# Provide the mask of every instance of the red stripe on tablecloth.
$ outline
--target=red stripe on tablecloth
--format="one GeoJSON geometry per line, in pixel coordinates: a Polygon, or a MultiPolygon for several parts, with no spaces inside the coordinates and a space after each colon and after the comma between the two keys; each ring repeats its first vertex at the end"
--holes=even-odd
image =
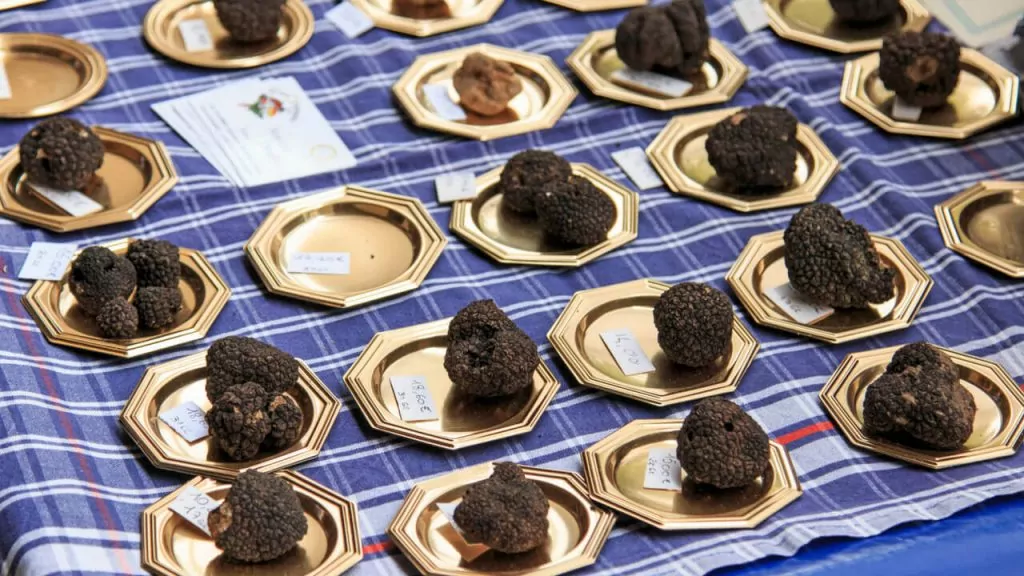
{"type": "Polygon", "coordinates": [[[387,540],[373,544],[369,544],[362,547],[362,551],[364,555],[370,555],[390,551],[394,546],[392,542],[387,540]]]}
{"type": "Polygon", "coordinates": [[[816,433],[822,432],[834,429],[833,423],[827,421],[812,424],[799,429],[776,438],[777,442],[783,445],[786,445],[816,433]]]}

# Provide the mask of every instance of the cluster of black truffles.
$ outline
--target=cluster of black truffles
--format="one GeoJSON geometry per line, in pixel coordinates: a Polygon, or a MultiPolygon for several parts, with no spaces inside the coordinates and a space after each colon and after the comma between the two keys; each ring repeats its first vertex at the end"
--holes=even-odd
{"type": "Polygon", "coordinates": [[[865,308],[874,303],[883,303],[894,295],[895,271],[883,264],[867,231],[857,223],[845,219],[838,209],[828,204],[811,204],[800,210],[791,220],[784,234],[786,264],[790,283],[795,290],[811,302],[836,308],[865,308]]]}
{"type": "Polygon", "coordinates": [[[449,324],[448,343],[444,360],[444,366],[455,390],[472,397],[489,398],[508,396],[530,387],[533,381],[533,375],[540,361],[536,346],[530,337],[524,332],[491,300],[479,300],[471,303],[458,312],[449,324]]]}
{"type": "Polygon", "coordinates": [[[130,261],[105,247],[93,246],[83,250],[73,261],[69,278],[69,287],[79,306],[87,315],[96,316],[107,302],[118,299],[128,299],[136,287],[137,279],[136,271],[130,261]]]}
{"type": "Polygon", "coordinates": [[[663,6],[643,7],[632,10],[616,28],[615,45],[618,56],[630,68],[641,71],[652,71],[679,77],[688,76],[698,72],[708,56],[710,33],[706,18],[706,10],[703,0],[673,0],[670,4],[663,6]]]}
{"type": "Polygon", "coordinates": [[[519,466],[510,462],[495,463],[493,472],[490,477],[469,487],[454,512],[454,520],[469,540],[482,543],[497,551],[505,553],[522,553],[541,546],[547,541],[549,525],[547,517],[549,506],[548,499],[538,485],[527,478],[519,466]]]}
{"type": "Polygon", "coordinates": [[[530,149],[518,153],[509,159],[500,175],[499,186],[503,196],[503,206],[516,213],[530,215],[536,212],[536,199],[549,184],[566,182],[572,174],[572,168],[568,161],[553,152],[530,149]]]}
{"type": "Polygon", "coordinates": [[[102,166],[104,158],[104,147],[102,142],[90,128],[71,118],[60,117],[44,120],[31,129],[19,142],[20,164],[30,182],[59,190],[86,190],[98,169],[102,166]]]}
{"type": "Polygon", "coordinates": [[[799,152],[796,137],[799,122],[787,109],[761,105],[742,110],[717,123],[709,132],[705,145],[709,162],[720,179],[736,193],[747,194],[770,194],[792,186],[799,152]]]}
{"type": "Polygon", "coordinates": [[[971,437],[976,407],[972,395],[960,382],[958,368],[946,354],[924,341],[901,347],[894,355],[884,374],[868,386],[864,399],[863,412],[864,428],[867,433],[902,443],[940,450],[957,450],[971,437]]]}
{"type": "Polygon", "coordinates": [[[208,515],[208,525],[217,547],[221,549],[226,557],[242,563],[259,563],[276,559],[291,551],[306,534],[308,526],[299,498],[287,481],[275,475],[250,470],[240,473],[223,503],[208,515]]]}
{"type": "Polygon", "coordinates": [[[213,0],[217,18],[233,40],[242,43],[257,43],[266,41],[276,36],[281,25],[282,17],[282,8],[287,0],[213,0]]]}
{"type": "Polygon", "coordinates": [[[838,19],[845,23],[854,25],[873,24],[896,15],[901,11],[900,0],[829,0],[830,4],[838,19]]]}
{"type": "Polygon", "coordinates": [[[960,75],[960,46],[955,38],[942,34],[923,32],[903,32],[885,38],[879,54],[879,77],[885,86],[906,103],[923,108],[931,108],[944,105],[957,86],[960,75]]]}
{"type": "Polygon", "coordinates": [[[700,283],[680,283],[670,288],[661,295],[654,308],[654,321],[658,334],[658,343],[664,353],[672,362],[691,368],[705,367],[712,364],[730,349],[733,326],[733,311],[728,297],[720,291],[708,285],[700,283]]]}
{"type": "Polygon", "coordinates": [[[699,485],[706,485],[719,489],[729,489],[747,486],[759,478],[768,467],[770,454],[769,439],[759,424],[736,404],[722,398],[709,398],[699,402],[685,419],[679,434],[677,444],[677,456],[687,477],[699,485]]]}

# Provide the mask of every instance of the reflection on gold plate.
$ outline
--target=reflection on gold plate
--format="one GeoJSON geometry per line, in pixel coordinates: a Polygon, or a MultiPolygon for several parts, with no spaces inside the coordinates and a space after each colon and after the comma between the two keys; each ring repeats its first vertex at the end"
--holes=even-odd
{"type": "Polygon", "coordinates": [[[2,33],[0,37],[0,56],[8,78],[12,98],[0,100],[0,118],[32,118],[58,114],[71,109],[89,100],[102,89],[107,79],[108,71],[104,57],[92,47],[57,35],[29,33],[2,33]]]}
{"type": "Polygon", "coordinates": [[[410,491],[388,529],[388,535],[422,574],[460,576],[504,574],[529,574],[535,576],[552,576],[565,573],[595,563],[615,521],[614,515],[595,506],[590,500],[586,487],[577,473],[521,466],[527,478],[539,484],[549,501],[549,541],[542,547],[520,554],[505,554],[490,550],[471,562],[465,562],[446,536],[450,523],[437,507],[438,503],[458,503],[468,487],[489,477],[492,472],[492,463],[484,463],[420,482],[410,491]]]}
{"type": "Polygon", "coordinates": [[[654,280],[642,279],[575,293],[549,332],[548,337],[554,348],[580,383],[657,406],[666,406],[735,391],[758,351],[759,344],[740,319],[734,317],[732,343],[729,352],[708,368],[691,369],[672,363],[660,349],[653,320],[653,309],[661,294],[671,286],[654,280]],[[601,332],[624,328],[630,330],[656,368],[655,372],[630,376],[624,374],[600,337],[601,332]]]}
{"type": "Polygon", "coordinates": [[[283,203],[274,208],[245,245],[246,254],[270,292],[339,308],[353,307],[413,290],[422,283],[445,247],[447,240],[419,200],[412,198],[350,185],[283,203]],[[298,252],[346,252],[350,254],[351,274],[333,275],[293,273],[287,271],[288,258],[298,252]]]}
{"type": "Polygon", "coordinates": [[[200,67],[226,69],[239,69],[255,67],[280,60],[298,51],[311,39],[314,29],[314,17],[302,0],[287,0],[283,7],[282,24],[275,38],[259,43],[241,43],[233,41],[218,20],[212,0],[159,0],[148,11],[143,24],[143,33],[146,40],[153,49],[176,61],[200,67]],[[214,48],[208,51],[190,52],[186,50],[179,28],[180,23],[189,20],[203,20],[209,30],[214,48]]]}
{"type": "Polygon", "coordinates": [[[298,440],[292,445],[275,453],[261,452],[253,459],[241,462],[230,460],[219,451],[213,438],[209,437],[190,443],[159,418],[160,414],[191,400],[206,413],[211,407],[206,392],[206,353],[202,352],[148,368],[120,414],[120,422],[153,464],[158,468],[231,480],[246,468],[271,473],[317,457],[340,411],[340,402],[309,368],[299,360],[299,380],[287,393],[303,411],[303,422],[298,440]]]}
{"type": "MultiPolygon", "coordinates": [[[[104,338],[100,333],[94,319],[80,309],[68,286],[71,264],[60,281],[36,281],[22,299],[24,304],[46,338],[51,343],[124,358],[134,358],[171,348],[204,338],[229,298],[230,289],[204,256],[197,250],[181,248],[180,253],[182,305],[170,327],[156,330],[141,329],[135,338],[121,340],[104,338]]],[[[123,239],[102,245],[119,254],[125,254],[131,239],[123,239]]]]}
{"type": "Polygon", "coordinates": [[[863,432],[863,400],[868,386],[882,374],[899,346],[851,354],[845,359],[819,394],[820,400],[847,440],[854,446],[932,469],[941,469],[1009,456],[1015,453],[1024,434],[1024,394],[1004,368],[996,363],[948,349],[942,349],[959,368],[961,384],[971,393],[977,408],[972,435],[960,450],[938,451],[902,445],[880,438],[869,436],[863,432]]]}
{"type": "Polygon", "coordinates": [[[1015,278],[1024,278],[1024,182],[984,181],[934,207],[945,245],[965,256],[1015,278]]]}
{"type": "Polygon", "coordinates": [[[643,488],[649,450],[656,448],[667,449],[674,453],[677,446],[677,438],[683,420],[634,420],[584,451],[582,457],[588,487],[595,501],[662,530],[715,530],[753,528],[798,498],[803,493],[788,451],[781,445],[771,441],[769,467],[759,479],[747,487],[727,490],[719,490],[696,484],[682,472],[682,490],[678,492],[643,488]]]}
{"type": "Polygon", "coordinates": [[[58,232],[78,230],[137,219],[178,182],[178,176],[166,148],[161,142],[94,126],[94,131],[103,143],[105,150],[103,165],[97,172],[102,184],[87,192],[91,198],[106,207],[102,211],[84,216],[74,217],[53,206],[34,193],[21,168],[19,149],[17,145],[0,160],[0,215],[58,232]]]}
{"type": "Polygon", "coordinates": [[[579,267],[635,239],[638,233],[639,195],[614,181],[587,164],[573,163],[572,168],[573,174],[586,179],[612,200],[616,208],[616,219],[605,241],[593,246],[572,248],[554,244],[547,239],[536,218],[514,213],[503,207],[503,195],[498,184],[503,167],[496,168],[477,178],[476,185],[478,192],[476,197],[455,202],[450,222],[450,230],[500,263],[561,267],[579,267]]]}
{"type": "Polygon", "coordinates": [[[418,57],[393,86],[393,91],[401,106],[417,126],[484,141],[553,127],[578,93],[550,58],[486,44],[481,44],[418,57]],[[428,84],[447,85],[452,100],[458,104],[460,98],[452,85],[452,77],[467,55],[477,52],[512,65],[522,83],[523,91],[510,101],[506,110],[497,116],[485,117],[466,111],[468,118],[463,121],[446,120],[435,112],[425,95],[423,87],[428,84]]]}
{"type": "Polygon", "coordinates": [[[425,17],[403,12],[403,5],[392,0],[350,0],[352,4],[368,16],[377,27],[409,35],[420,37],[432,36],[489,22],[505,0],[446,0],[447,14],[438,14],[425,17]]]}
{"type": "Polygon", "coordinates": [[[840,96],[843,103],[887,132],[940,138],[963,139],[1017,115],[1019,92],[1019,78],[980,52],[964,47],[961,53],[961,71],[958,85],[946,104],[940,107],[925,109],[917,123],[892,119],[891,112],[895,97],[883,84],[878,75],[879,55],[875,53],[847,62],[840,96]]]}
{"type": "Polygon", "coordinates": [[[280,558],[266,563],[252,564],[234,563],[223,557],[212,539],[170,509],[170,505],[184,490],[193,487],[215,500],[224,501],[230,489],[230,484],[198,476],[144,510],[141,516],[141,547],[142,567],[151,573],[163,576],[198,575],[209,576],[338,576],[361,560],[363,556],[356,504],[295,471],[278,472],[294,489],[303,508],[308,525],[307,532],[296,548],[280,558]]]}
{"type": "Polygon", "coordinates": [[[622,9],[643,6],[647,4],[647,0],[544,0],[545,2],[580,12],[591,12],[622,9]]]}
{"type": "Polygon", "coordinates": [[[8,10],[12,9],[36,4],[41,3],[47,0],[0,0],[0,10],[8,10]]]}
{"type": "Polygon", "coordinates": [[[652,163],[672,191],[733,209],[740,212],[750,212],[806,204],[817,199],[839,169],[839,162],[810,127],[804,124],[799,125],[797,135],[798,152],[794,183],[790,189],[773,194],[742,194],[730,189],[718,176],[708,159],[705,144],[708,134],[716,124],[742,110],[742,108],[731,108],[673,118],[646,150],[652,163]]]}
{"type": "Polygon", "coordinates": [[[344,377],[344,381],[370,424],[374,429],[446,449],[458,449],[525,433],[533,429],[557,391],[559,383],[543,361],[537,366],[532,387],[509,397],[490,399],[476,399],[454,392],[443,363],[446,350],[449,319],[376,333],[344,377]],[[439,420],[415,422],[402,421],[390,382],[392,376],[419,376],[425,378],[432,398],[439,412],[439,420]]]}
{"type": "Polygon", "coordinates": [[[672,97],[639,88],[631,88],[615,82],[611,74],[626,67],[617,55],[614,43],[615,29],[591,32],[567,59],[567,64],[594,94],[616,100],[660,110],[672,110],[702,106],[725,102],[731,99],[746,80],[748,68],[722,44],[711,38],[709,58],[703,65],[699,74],[686,78],[694,87],[688,94],[680,97],[672,97]]]}
{"type": "Polygon", "coordinates": [[[890,301],[863,309],[836,310],[834,314],[812,325],[800,324],[793,320],[765,295],[765,290],[788,282],[788,275],[784,261],[785,249],[782,231],[753,236],[727,275],[727,281],[753,319],[759,324],[832,343],[841,343],[903,329],[912,323],[933,285],[932,279],[898,239],[870,235],[883,264],[895,270],[895,295],[890,301]]]}
{"type": "Polygon", "coordinates": [[[846,24],[838,20],[828,0],[765,0],[764,5],[771,26],[780,37],[824,49],[842,53],[851,53],[880,50],[884,36],[899,32],[920,32],[926,28],[931,19],[930,13],[916,0],[901,0],[901,12],[895,16],[870,24],[846,24]]]}

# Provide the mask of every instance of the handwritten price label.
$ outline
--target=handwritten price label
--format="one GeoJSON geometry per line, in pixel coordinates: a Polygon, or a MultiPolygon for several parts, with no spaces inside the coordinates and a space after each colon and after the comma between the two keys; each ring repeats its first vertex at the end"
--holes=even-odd
{"type": "Polygon", "coordinates": [[[600,336],[624,374],[628,376],[652,372],[656,370],[632,333],[628,328],[602,332],[600,336]]]}
{"type": "Polygon", "coordinates": [[[42,280],[57,281],[62,278],[76,252],[76,246],[72,244],[64,244],[40,242],[34,242],[31,246],[27,257],[19,273],[19,278],[26,280],[42,280]]]}
{"type": "Polygon", "coordinates": [[[104,206],[80,191],[74,190],[67,191],[59,190],[35,184],[30,184],[31,189],[46,202],[74,217],[78,217],[102,211],[104,206]]]}
{"type": "Polygon", "coordinates": [[[648,71],[641,71],[628,68],[622,68],[612,73],[611,79],[616,82],[628,88],[634,89],[638,88],[673,98],[685,96],[693,89],[693,84],[684,80],[648,71]]]}
{"type": "Polygon", "coordinates": [[[675,454],[674,450],[666,448],[654,448],[649,451],[648,456],[644,482],[644,487],[648,489],[675,491],[681,491],[682,487],[681,472],[681,465],[675,454]]]}
{"type": "Polygon", "coordinates": [[[172,409],[159,414],[159,418],[190,443],[210,435],[205,416],[205,412],[192,401],[187,401],[172,409]]]}
{"type": "Polygon", "coordinates": [[[172,502],[169,508],[208,535],[211,535],[208,524],[209,513],[220,506],[221,502],[214,499],[194,487],[188,487],[172,502]]]}
{"type": "Polygon", "coordinates": [[[289,257],[287,271],[291,273],[297,273],[327,275],[346,275],[350,273],[350,253],[344,252],[302,252],[293,254],[289,257]]]}
{"type": "Polygon", "coordinates": [[[451,203],[458,200],[473,198],[477,195],[476,182],[476,178],[473,172],[466,171],[443,174],[437,177],[435,183],[438,202],[444,204],[451,203]]]}
{"type": "Polygon", "coordinates": [[[202,52],[212,50],[214,46],[211,34],[204,20],[198,19],[182,20],[178,26],[186,51],[191,52],[202,52]]]}
{"type": "Polygon", "coordinates": [[[806,325],[810,325],[826,318],[834,313],[834,309],[808,302],[787,283],[764,290],[765,295],[790,317],[797,322],[806,325]]]}
{"type": "Polygon", "coordinates": [[[396,399],[401,417],[404,421],[411,422],[438,420],[437,409],[426,382],[426,378],[419,376],[392,376],[390,380],[396,399]]]}

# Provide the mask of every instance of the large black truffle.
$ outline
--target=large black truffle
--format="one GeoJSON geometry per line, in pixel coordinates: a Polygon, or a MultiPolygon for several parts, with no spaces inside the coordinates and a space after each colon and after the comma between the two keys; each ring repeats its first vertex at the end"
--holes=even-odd
{"type": "Polygon", "coordinates": [[[102,306],[95,319],[102,335],[107,338],[125,339],[134,337],[138,330],[139,318],[135,307],[125,299],[117,298],[108,301],[102,306]]]}
{"type": "Polygon", "coordinates": [[[106,248],[97,246],[85,248],[72,263],[69,281],[69,287],[79,306],[83,311],[92,316],[98,314],[103,305],[110,300],[128,298],[136,288],[136,272],[130,261],[106,248]]]}
{"type": "Polygon", "coordinates": [[[794,180],[798,151],[795,140],[797,120],[785,109],[762,106],[738,112],[716,124],[709,132],[705,145],[709,162],[716,171],[717,176],[738,193],[755,194],[773,193],[791,186],[794,180]]]}
{"type": "Polygon", "coordinates": [[[829,0],[832,8],[839,20],[851,24],[872,24],[897,15],[901,10],[900,0],[829,0]]]}
{"type": "Polygon", "coordinates": [[[867,231],[861,226],[844,218],[838,209],[828,204],[811,204],[800,210],[792,219],[784,234],[786,264],[790,283],[795,290],[811,302],[837,308],[866,308],[869,304],[885,302],[893,296],[895,271],[883,264],[867,231]]]}
{"type": "Polygon", "coordinates": [[[278,476],[250,470],[240,473],[220,507],[209,514],[208,523],[216,544],[228,557],[238,561],[251,563],[264,562],[280,557],[294,548],[307,532],[307,523],[300,500],[288,482],[278,476]]]}
{"type": "Polygon", "coordinates": [[[242,461],[250,459],[258,453],[261,445],[271,429],[271,422],[264,408],[267,404],[267,394],[261,386],[250,382],[229,387],[214,403],[205,417],[210,431],[221,451],[231,460],[242,461]]]}
{"type": "Polygon", "coordinates": [[[495,550],[505,553],[520,553],[539,547],[547,541],[549,524],[547,517],[550,503],[541,488],[534,482],[528,479],[516,464],[508,462],[495,463],[493,472],[490,477],[469,487],[454,512],[454,519],[469,540],[483,543],[495,550]]]}
{"type": "Polygon", "coordinates": [[[749,485],[762,475],[769,465],[770,450],[768,437],[758,423],[733,402],[719,398],[709,398],[699,402],[685,419],[678,437],[677,454],[683,469],[689,478],[698,484],[709,485],[719,489],[737,488],[749,485]]]}
{"type": "Polygon", "coordinates": [[[548,237],[563,245],[577,247],[593,246],[607,239],[608,232],[614,224],[617,212],[614,202],[585,178],[573,176],[564,182],[554,183],[546,187],[543,193],[536,198],[536,204],[539,223],[548,237]]]}
{"type": "Polygon", "coordinates": [[[462,308],[452,319],[449,324],[448,333],[449,342],[474,338],[490,339],[498,332],[506,330],[518,330],[516,324],[490,299],[474,301],[462,308]]]}
{"type": "Polygon", "coordinates": [[[218,340],[211,345],[207,353],[207,377],[206,392],[209,399],[213,402],[230,386],[247,382],[254,382],[260,385],[271,395],[277,395],[287,391],[297,382],[299,366],[297,360],[290,355],[270,345],[251,338],[239,336],[229,336],[218,340]]]}
{"type": "Polygon", "coordinates": [[[884,85],[908,104],[924,108],[937,107],[943,105],[956,88],[960,74],[960,46],[955,38],[941,34],[924,32],[904,32],[884,38],[879,55],[879,67],[878,74],[884,85]]]}
{"type": "Polygon", "coordinates": [[[724,293],[706,284],[694,283],[679,283],[663,293],[654,307],[654,321],[658,334],[659,345],[667,357],[675,363],[694,368],[709,366],[729,350],[732,336],[733,312],[729,299],[724,293]]]}
{"type": "Polygon", "coordinates": [[[495,397],[511,395],[532,385],[534,372],[540,361],[536,345],[531,338],[519,329],[499,331],[492,338],[473,338],[449,342],[444,359],[444,366],[454,388],[461,393],[476,397],[495,397]]]}
{"type": "Polygon", "coordinates": [[[270,422],[270,429],[263,443],[264,447],[276,451],[292,445],[298,438],[301,432],[303,418],[303,414],[297,403],[288,396],[282,394],[271,399],[265,409],[270,422]]]}
{"type": "Polygon", "coordinates": [[[182,306],[182,294],[179,288],[149,287],[142,287],[137,290],[134,301],[134,305],[138,313],[139,322],[142,327],[148,329],[158,329],[170,326],[174,323],[175,316],[182,306]]]}
{"type": "Polygon", "coordinates": [[[282,10],[285,0],[212,0],[218,19],[233,40],[243,43],[256,43],[265,41],[275,37],[281,25],[282,17],[282,10]]]}
{"type": "Polygon", "coordinates": [[[676,76],[687,76],[698,71],[707,57],[710,33],[706,18],[706,10],[702,0],[675,0],[667,6],[643,7],[635,9],[626,16],[616,29],[615,41],[616,51],[620,59],[630,68],[643,71],[656,71],[676,76]]]}
{"type": "Polygon", "coordinates": [[[103,143],[90,128],[71,118],[59,117],[45,120],[39,123],[23,137],[19,144],[20,164],[30,182],[61,190],[83,190],[87,188],[95,172],[103,165],[104,153],[103,143]]]}
{"type": "Polygon", "coordinates": [[[138,285],[142,287],[158,287],[177,288],[181,273],[178,247],[170,242],[162,240],[137,240],[130,244],[126,256],[136,269],[138,285]]]}
{"type": "Polygon", "coordinates": [[[516,154],[507,162],[500,175],[499,186],[503,196],[502,202],[504,206],[516,213],[531,214],[535,212],[535,199],[549,184],[567,181],[572,173],[571,165],[563,158],[552,152],[530,149],[516,154]]]}

